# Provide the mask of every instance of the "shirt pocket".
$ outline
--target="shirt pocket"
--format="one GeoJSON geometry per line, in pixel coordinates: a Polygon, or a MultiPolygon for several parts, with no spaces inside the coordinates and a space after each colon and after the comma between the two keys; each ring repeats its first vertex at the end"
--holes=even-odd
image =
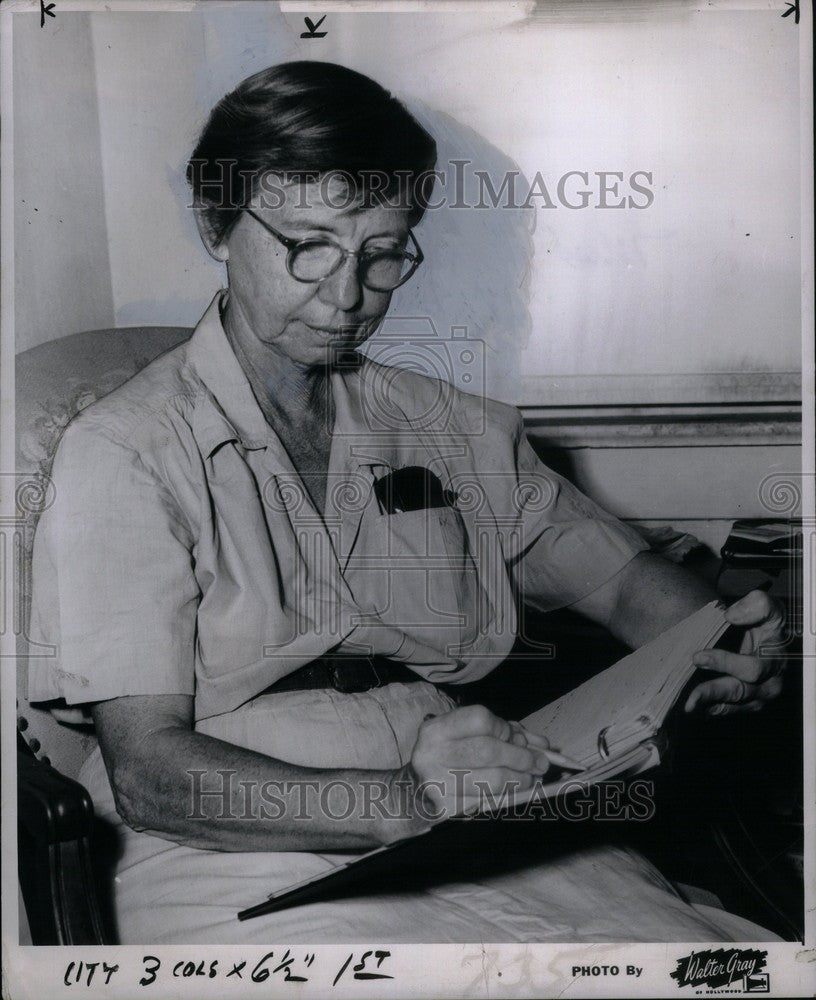
{"type": "Polygon", "coordinates": [[[366,511],[357,546],[347,565],[346,580],[367,623],[380,623],[398,628],[419,642],[449,657],[478,632],[481,592],[465,526],[460,513],[452,507],[427,508],[387,515],[372,507],[366,511]]]}

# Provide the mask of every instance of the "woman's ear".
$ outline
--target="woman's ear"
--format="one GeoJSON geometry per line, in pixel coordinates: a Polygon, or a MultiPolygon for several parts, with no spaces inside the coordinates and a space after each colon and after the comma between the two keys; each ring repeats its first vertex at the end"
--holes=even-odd
{"type": "Polygon", "coordinates": [[[218,242],[206,209],[200,205],[194,205],[194,214],[200,237],[205,247],[212,258],[220,262],[226,262],[230,256],[226,241],[218,242]]]}

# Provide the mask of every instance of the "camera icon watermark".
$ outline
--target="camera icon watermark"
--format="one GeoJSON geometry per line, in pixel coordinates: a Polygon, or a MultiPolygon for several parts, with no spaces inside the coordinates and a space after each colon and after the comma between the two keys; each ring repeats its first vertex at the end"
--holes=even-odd
{"type": "Polygon", "coordinates": [[[470,334],[466,326],[451,326],[446,333],[441,332],[429,317],[386,317],[379,331],[365,346],[364,355],[373,364],[361,381],[361,410],[364,420],[363,430],[366,434],[391,435],[407,432],[422,432],[444,437],[465,430],[470,435],[482,435],[485,429],[486,347],[484,341],[470,334]],[[409,382],[404,376],[406,372],[423,377],[421,382],[409,382]],[[470,395],[471,399],[463,400],[457,390],[462,390],[470,395]],[[466,406],[467,414],[460,412],[466,406]]]}

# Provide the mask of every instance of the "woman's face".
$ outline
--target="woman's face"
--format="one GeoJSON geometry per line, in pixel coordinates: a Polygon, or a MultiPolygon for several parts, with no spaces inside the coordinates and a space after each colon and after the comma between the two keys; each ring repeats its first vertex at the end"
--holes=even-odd
{"type": "MultiPolygon", "coordinates": [[[[244,212],[218,251],[226,253],[229,281],[229,320],[231,329],[245,337],[250,336],[290,360],[305,366],[326,365],[338,349],[359,346],[375,332],[390,305],[391,293],[371,291],[359,281],[357,257],[347,257],[337,271],[318,283],[300,283],[287,272],[287,248],[254,217],[244,212]]],[[[281,234],[292,239],[329,238],[348,250],[379,246],[405,246],[409,229],[405,211],[379,206],[362,210],[357,206],[342,208],[345,192],[316,184],[277,186],[285,198],[281,207],[264,207],[262,196],[251,204],[259,216],[281,234]]]]}

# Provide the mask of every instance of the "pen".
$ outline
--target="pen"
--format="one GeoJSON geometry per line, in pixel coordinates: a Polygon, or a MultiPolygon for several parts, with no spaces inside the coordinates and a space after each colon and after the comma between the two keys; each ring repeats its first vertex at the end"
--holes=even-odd
{"type": "Polygon", "coordinates": [[[581,771],[585,770],[585,766],[555,751],[549,749],[543,752],[551,762],[559,767],[569,770],[581,771]]]}
{"type": "MultiPolygon", "coordinates": [[[[566,770],[582,771],[587,770],[584,765],[556,751],[547,748],[541,751],[545,754],[549,761],[559,767],[566,770]]],[[[525,736],[530,735],[536,735],[531,733],[520,723],[515,722],[511,724],[515,731],[522,731],[525,736]]],[[[437,716],[433,712],[425,715],[423,721],[427,721],[437,716]]]]}

